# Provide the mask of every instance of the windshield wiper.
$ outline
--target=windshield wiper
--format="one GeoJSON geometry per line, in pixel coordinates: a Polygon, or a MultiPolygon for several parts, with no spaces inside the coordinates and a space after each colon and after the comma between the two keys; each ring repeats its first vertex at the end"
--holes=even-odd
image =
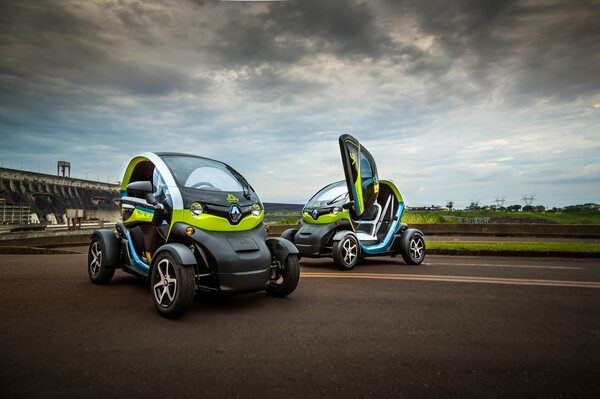
{"type": "Polygon", "coordinates": [[[331,200],[327,202],[327,205],[330,205],[336,202],[343,197],[348,195],[348,193],[341,193],[341,194],[337,196],[331,200]]]}
{"type": "Polygon", "coordinates": [[[243,195],[246,199],[250,200],[251,199],[250,186],[249,184],[243,176],[238,172],[234,169],[228,165],[225,165],[228,171],[234,175],[242,185],[243,191],[243,195]]]}

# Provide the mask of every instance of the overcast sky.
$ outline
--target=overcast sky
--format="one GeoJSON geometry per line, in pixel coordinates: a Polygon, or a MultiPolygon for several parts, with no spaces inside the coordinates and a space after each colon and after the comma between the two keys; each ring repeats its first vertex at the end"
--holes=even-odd
{"type": "Polygon", "coordinates": [[[259,2],[181,1],[1,1],[0,19],[0,155],[3,166],[56,173],[56,160],[72,161],[72,176],[119,180],[129,157],[144,151],[181,151],[223,160],[245,175],[264,201],[303,202],[326,183],[343,178],[337,140],[341,133],[354,134],[376,158],[380,177],[395,180],[409,206],[444,204],[448,199],[463,207],[476,198],[489,205],[498,197],[507,197],[507,203],[522,203],[521,194],[537,194],[536,203],[553,206],[600,201],[600,1],[395,1],[305,0],[259,2]]]}

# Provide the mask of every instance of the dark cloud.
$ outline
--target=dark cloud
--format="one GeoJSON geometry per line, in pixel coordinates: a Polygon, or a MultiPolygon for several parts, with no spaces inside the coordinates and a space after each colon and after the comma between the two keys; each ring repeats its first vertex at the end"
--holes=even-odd
{"type": "MultiPolygon", "coordinates": [[[[465,193],[486,186],[514,186],[517,191],[538,183],[549,190],[551,185],[542,176],[564,164],[564,177],[556,187],[567,198],[566,180],[592,184],[600,156],[597,132],[599,123],[600,7],[598,1],[528,1],[302,0],[282,2],[157,1],[113,0],[90,2],[78,0],[0,1],[0,156],[35,161],[68,158],[89,169],[111,170],[139,150],[186,150],[229,161],[240,167],[271,199],[302,198],[304,186],[321,186],[340,173],[335,139],[341,132],[350,132],[364,139],[380,160],[380,169],[406,183],[407,195],[429,204],[458,186],[465,193]],[[281,188],[270,184],[283,169],[285,183],[281,188]],[[298,150],[299,143],[310,146],[310,156],[298,150]]],[[[590,186],[581,191],[588,202],[599,191],[590,186]]]]}

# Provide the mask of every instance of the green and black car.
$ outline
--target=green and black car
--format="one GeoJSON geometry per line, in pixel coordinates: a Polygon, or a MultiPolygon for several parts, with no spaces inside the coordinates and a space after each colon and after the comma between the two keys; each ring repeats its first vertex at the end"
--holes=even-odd
{"type": "Polygon", "coordinates": [[[407,264],[418,265],[424,260],[426,250],[424,236],[421,231],[410,228],[401,221],[405,207],[403,198],[395,184],[390,180],[379,180],[377,169],[373,156],[351,135],[341,135],[339,141],[345,179],[328,185],[316,193],[305,205],[302,212],[302,218],[297,229],[286,230],[281,236],[295,243],[301,257],[332,257],[337,267],[342,270],[351,270],[359,259],[369,256],[395,256],[400,254],[407,264]]]}
{"type": "Polygon", "coordinates": [[[89,250],[88,263],[89,277],[94,284],[105,284],[110,282],[117,268],[148,279],[155,307],[161,315],[171,318],[180,317],[192,305],[195,292],[200,290],[215,291],[225,294],[240,294],[264,290],[270,295],[282,297],[293,293],[299,281],[298,251],[292,243],[282,238],[267,238],[267,227],[263,222],[264,208],[257,194],[243,176],[227,164],[198,156],[174,153],[145,153],[132,158],[126,170],[121,189],[121,202],[122,222],[117,222],[115,230],[103,229],[94,232],[89,250]]]}

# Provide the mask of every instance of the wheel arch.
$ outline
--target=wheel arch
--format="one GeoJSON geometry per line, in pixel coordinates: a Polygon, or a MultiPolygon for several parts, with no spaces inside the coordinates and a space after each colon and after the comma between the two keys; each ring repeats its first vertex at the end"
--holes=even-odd
{"type": "Polygon", "coordinates": [[[153,257],[152,268],[155,264],[154,258],[155,260],[161,253],[166,252],[172,255],[181,266],[188,267],[195,267],[197,262],[192,250],[186,246],[182,244],[178,243],[169,243],[165,244],[158,248],[153,257]]]}
{"type": "Polygon", "coordinates": [[[351,235],[356,239],[359,244],[360,242],[355,233],[349,230],[338,230],[334,235],[332,239],[332,242],[339,241],[343,239],[347,234],[351,235]]]}
{"type": "Polygon", "coordinates": [[[412,228],[408,228],[403,231],[400,237],[400,248],[402,252],[407,253],[408,253],[409,246],[409,242],[410,238],[414,233],[418,233],[424,238],[425,236],[422,231],[412,228]]]}
{"type": "Polygon", "coordinates": [[[119,241],[113,230],[107,229],[100,229],[93,232],[91,239],[92,240],[96,238],[101,241],[105,250],[103,254],[107,267],[113,268],[117,268],[119,266],[120,254],[119,241]]]}
{"type": "Polygon", "coordinates": [[[267,238],[265,242],[269,250],[274,257],[281,262],[285,262],[286,258],[291,254],[299,254],[299,252],[295,245],[290,241],[284,238],[278,237],[271,237],[267,238]]]}

